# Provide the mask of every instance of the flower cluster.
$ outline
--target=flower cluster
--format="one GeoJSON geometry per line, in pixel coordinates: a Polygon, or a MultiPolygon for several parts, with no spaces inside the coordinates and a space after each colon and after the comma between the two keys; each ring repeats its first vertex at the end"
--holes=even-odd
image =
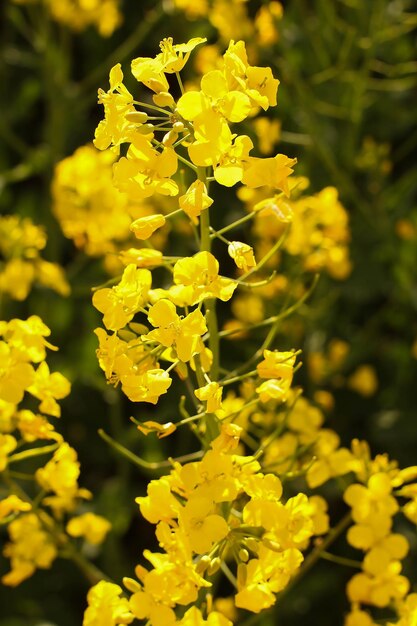
{"type": "Polygon", "coordinates": [[[410,582],[406,576],[401,573],[403,560],[409,551],[409,543],[404,534],[393,531],[394,518],[401,510],[412,522],[416,524],[415,507],[416,484],[417,468],[413,467],[401,470],[383,454],[371,461],[366,444],[353,441],[353,450],[357,460],[355,470],[359,483],[351,484],[344,493],[344,499],[351,508],[354,524],[348,529],[347,538],[350,545],[366,554],[361,565],[362,571],[352,577],[347,586],[347,594],[352,606],[350,614],[346,617],[346,626],[374,626],[373,618],[362,605],[379,609],[387,607],[395,608],[399,618],[398,625],[410,625],[417,616],[415,594],[407,595],[410,589],[410,582]],[[410,502],[401,507],[399,500],[409,498],[410,502]]]}
{"type": "MultiPolygon", "coordinates": [[[[81,500],[91,498],[91,492],[78,486],[80,468],[76,453],[56,430],[52,418],[60,418],[61,408],[58,402],[70,393],[70,382],[60,372],[51,372],[46,361],[46,348],[57,350],[48,340],[51,332],[38,316],[31,316],[27,320],[13,319],[8,322],[0,322],[0,358],[0,524],[7,524],[10,538],[4,549],[4,555],[11,560],[11,571],[2,577],[2,583],[14,587],[33,574],[37,568],[49,568],[57,555],[71,552],[71,545],[61,526],[66,514],[73,513],[81,500]],[[38,491],[37,497],[31,498],[19,484],[19,479],[27,477],[25,472],[20,471],[31,458],[47,455],[53,452],[52,458],[37,469],[34,476],[38,491]],[[39,402],[36,410],[33,402],[39,402]],[[19,471],[14,471],[17,464],[19,471]]],[[[92,543],[101,543],[110,527],[108,521],[90,512],[70,520],[67,529],[68,535],[75,537],[83,536],[92,543]]]]}
{"type": "MultiPolygon", "coordinates": [[[[90,26],[95,26],[102,37],[107,37],[111,36],[115,29],[121,24],[122,16],[119,10],[119,0],[37,0],[42,2],[48,10],[54,20],[77,32],[81,31],[90,26]]],[[[33,2],[33,0],[12,0],[17,4],[28,4],[33,2]]]]}
{"type": "MultiPolygon", "coordinates": [[[[180,621],[173,612],[176,605],[187,606],[196,602],[199,591],[210,592],[216,573],[221,569],[236,584],[235,606],[257,613],[274,604],[276,593],[284,589],[303,561],[302,549],[307,547],[312,536],[325,533],[328,527],[325,503],[318,497],[308,498],[303,493],[283,501],[281,483],[277,475],[261,473],[259,462],[253,457],[236,454],[241,428],[232,424],[222,426],[220,435],[211,442],[211,447],[200,460],[183,465],[176,463],[170,474],[149,483],[146,497],[136,498],[142,514],[149,522],[156,524],[156,535],[162,552],[153,553],[146,549],[144,556],[153,565],[150,571],[139,565],[136,569],[137,580],[126,578],[123,583],[132,594],[129,600],[130,613],[139,619],[145,619],[153,626],[185,625],[189,623],[191,608],[180,621]]],[[[91,597],[84,624],[91,624],[88,617],[97,601],[91,597]]],[[[213,622],[217,613],[211,612],[208,624],[213,622]]]]}
{"type": "Polygon", "coordinates": [[[63,270],[58,264],[47,261],[41,257],[40,252],[45,247],[47,240],[45,230],[41,227],[36,225],[28,218],[20,218],[16,216],[2,216],[0,220],[0,252],[1,256],[0,265],[0,293],[6,293],[12,298],[18,300],[24,300],[30,291],[33,284],[36,283],[56,291],[61,295],[66,296],[70,293],[70,288],[64,274],[63,270]]]}

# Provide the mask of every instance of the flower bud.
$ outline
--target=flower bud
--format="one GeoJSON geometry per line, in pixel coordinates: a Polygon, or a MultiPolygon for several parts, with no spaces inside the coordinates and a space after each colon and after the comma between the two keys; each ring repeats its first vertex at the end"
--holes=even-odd
{"type": "Polygon", "coordinates": [[[135,593],[141,591],[142,589],[141,585],[136,581],[133,579],[128,577],[124,577],[123,580],[123,584],[126,588],[127,589],[133,593],[135,593]]]}
{"type": "Polygon", "coordinates": [[[150,237],[154,232],[165,224],[165,217],[161,214],[156,214],[154,215],[147,216],[136,219],[131,225],[130,229],[135,235],[139,239],[144,240],[150,237]]]}
{"type": "Polygon", "coordinates": [[[144,135],[153,133],[154,131],[154,127],[152,124],[148,123],[149,124],[144,124],[140,126],[137,130],[140,134],[144,134],[144,135]]]}
{"type": "Polygon", "coordinates": [[[167,92],[161,92],[153,95],[153,100],[155,104],[156,105],[162,107],[172,107],[175,105],[175,101],[171,94],[167,92]]]}
{"type": "Polygon", "coordinates": [[[209,558],[207,555],[203,555],[197,563],[195,568],[197,573],[201,575],[205,572],[210,565],[211,563],[210,556],[209,558]]]}
{"type": "Polygon", "coordinates": [[[241,548],[239,551],[238,556],[240,560],[246,563],[249,559],[249,553],[245,548],[241,548]]]}
{"type": "Polygon", "coordinates": [[[163,145],[167,147],[171,147],[175,142],[178,138],[178,134],[174,131],[172,130],[167,133],[164,136],[162,140],[163,145]]]}
{"type": "Polygon", "coordinates": [[[220,568],[221,564],[221,559],[218,557],[214,557],[216,558],[212,559],[209,567],[207,571],[208,575],[210,576],[217,572],[220,568]]]}
{"type": "Polygon", "coordinates": [[[125,118],[127,121],[135,123],[142,124],[146,122],[148,118],[148,114],[146,112],[138,111],[134,111],[126,113],[125,118]]]}

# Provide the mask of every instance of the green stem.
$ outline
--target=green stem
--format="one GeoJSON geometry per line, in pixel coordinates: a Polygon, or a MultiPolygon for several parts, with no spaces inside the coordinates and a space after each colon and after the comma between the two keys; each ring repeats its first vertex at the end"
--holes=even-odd
{"type": "MultiPolygon", "coordinates": [[[[210,351],[211,349],[213,359],[210,371],[210,380],[217,381],[219,373],[219,337],[218,324],[216,312],[216,302],[215,298],[208,298],[204,303],[205,314],[209,336],[208,340],[210,351]]],[[[207,208],[200,214],[200,251],[211,252],[210,223],[210,217],[209,208],[207,208]]],[[[218,420],[215,415],[207,414],[206,421],[207,436],[211,442],[219,434],[218,420]]],[[[198,179],[206,185],[207,181],[206,167],[197,167],[197,173],[198,179]]]]}
{"type": "Polygon", "coordinates": [[[9,464],[45,454],[55,451],[59,447],[60,443],[55,443],[51,445],[35,448],[18,453],[10,456],[8,460],[9,464]]]}

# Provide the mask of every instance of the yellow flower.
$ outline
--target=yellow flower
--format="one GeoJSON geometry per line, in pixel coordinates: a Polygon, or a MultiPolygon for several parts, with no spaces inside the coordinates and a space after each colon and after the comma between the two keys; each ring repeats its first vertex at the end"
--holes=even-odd
{"type": "Polygon", "coordinates": [[[233,626],[232,622],[228,619],[221,613],[214,611],[210,612],[206,621],[202,616],[201,610],[194,606],[187,610],[183,617],[178,624],[178,626],[233,626]]]}
{"type": "Polygon", "coordinates": [[[351,452],[345,448],[339,448],[340,440],[337,434],[330,430],[322,429],[318,434],[314,449],[314,453],[317,458],[307,471],[306,477],[309,487],[313,488],[317,487],[326,482],[332,477],[339,476],[346,474],[353,470],[353,458],[351,452]]]}
{"type": "Polygon", "coordinates": [[[57,348],[48,342],[45,338],[51,334],[50,330],[37,315],[32,315],[26,320],[14,319],[10,320],[2,333],[8,344],[13,347],[16,355],[20,354],[20,360],[38,363],[45,359],[46,355],[46,347],[53,350],[57,350],[57,348]]]}
{"type": "Polygon", "coordinates": [[[347,504],[352,507],[352,516],[356,523],[360,523],[366,521],[372,515],[380,514],[386,516],[393,516],[398,510],[398,504],[395,498],[391,495],[392,487],[388,474],[382,472],[378,472],[369,478],[367,487],[357,484],[350,485],[346,490],[344,494],[344,499],[347,504]]]}
{"type": "Polygon", "coordinates": [[[146,269],[137,269],[134,264],[130,264],[125,269],[120,283],[114,287],[100,289],[93,294],[93,304],[100,312],[104,313],[103,322],[106,327],[111,330],[118,330],[126,325],[134,316],[137,311],[145,304],[151,284],[152,276],[150,271],[146,269]]]}
{"type": "Polygon", "coordinates": [[[142,374],[138,375],[130,374],[121,376],[122,390],[132,402],[147,402],[156,404],[162,394],[166,393],[172,382],[168,373],[161,369],[151,369],[142,374]]]}
{"type": "Polygon", "coordinates": [[[374,368],[369,365],[360,365],[348,379],[348,386],[361,395],[365,397],[370,397],[375,393],[378,387],[378,380],[374,368]]]}
{"type": "Polygon", "coordinates": [[[290,387],[291,383],[291,379],[285,378],[287,379],[270,379],[263,382],[260,386],[256,388],[256,392],[259,394],[259,398],[261,402],[265,403],[272,399],[284,402],[288,397],[290,387]]]}
{"type": "Polygon", "coordinates": [[[222,389],[217,382],[213,381],[202,387],[194,391],[197,398],[201,401],[206,401],[206,413],[213,413],[217,411],[222,409],[222,389]]]}
{"type": "Polygon", "coordinates": [[[17,586],[24,580],[30,577],[37,568],[46,569],[50,567],[57,555],[57,550],[52,538],[44,529],[37,515],[33,513],[27,513],[14,520],[9,524],[8,531],[10,536],[11,542],[7,544],[4,549],[3,554],[11,560],[11,571],[3,576],[1,580],[5,585],[12,586],[17,586]]]}
{"type": "Polygon", "coordinates": [[[70,382],[59,372],[50,373],[47,363],[43,361],[36,370],[34,379],[28,390],[33,396],[41,400],[39,407],[40,411],[59,418],[61,414],[61,409],[56,400],[64,398],[70,393],[71,387],[70,382]]]}
{"type": "Polygon", "coordinates": [[[148,318],[150,322],[156,329],[149,332],[145,338],[157,341],[166,347],[174,347],[180,360],[186,362],[190,360],[193,355],[200,352],[203,346],[201,339],[202,335],[207,332],[207,328],[204,317],[199,308],[193,311],[185,317],[181,319],[176,312],[176,308],[174,304],[166,299],[159,300],[149,309],[148,318]]]}
{"type": "Polygon", "coordinates": [[[210,252],[201,252],[191,257],[187,257],[178,261],[175,265],[173,275],[175,286],[170,291],[174,298],[182,299],[187,304],[192,305],[202,301],[206,298],[215,297],[225,301],[229,300],[237,286],[236,282],[230,279],[218,276],[219,266],[217,259],[210,252]]]}
{"type": "Polygon", "coordinates": [[[22,400],[25,391],[31,384],[34,379],[34,372],[33,368],[29,363],[21,362],[19,358],[19,352],[15,351],[5,341],[0,341],[0,399],[13,404],[17,404],[22,400]]]}
{"type": "Polygon", "coordinates": [[[190,185],[185,194],[179,197],[179,206],[190,218],[194,224],[198,224],[198,218],[202,211],[206,209],[212,205],[213,201],[207,194],[207,189],[204,183],[198,179],[190,185]]]}
{"type": "Polygon", "coordinates": [[[93,145],[86,145],[78,148],[73,154],[62,160],[55,166],[54,177],[52,182],[53,212],[58,219],[65,236],[73,240],[75,245],[90,255],[99,255],[116,250],[115,242],[127,240],[131,218],[128,211],[128,199],[114,187],[112,167],[116,157],[112,150],[98,151],[93,145]]]}
{"type": "Polygon", "coordinates": [[[83,626],[96,626],[101,623],[104,626],[118,626],[122,624],[130,624],[134,618],[129,608],[128,599],[120,597],[123,591],[118,585],[105,581],[101,581],[90,589],[87,596],[88,606],[84,614],[83,626]]]}
{"type": "Polygon", "coordinates": [[[73,537],[84,537],[90,544],[97,545],[103,542],[107,534],[111,530],[111,525],[109,521],[103,517],[89,512],[73,518],[67,524],[66,529],[69,535],[73,537]]]}
{"type": "Polygon", "coordinates": [[[259,117],[252,121],[259,143],[259,151],[264,155],[272,154],[275,144],[279,141],[281,132],[281,123],[277,120],[272,120],[266,117],[259,117]]]}
{"type": "Polygon", "coordinates": [[[0,434],[0,473],[7,467],[8,463],[8,458],[9,453],[13,451],[16,447],[17,443],[16,439],[12,435],[6,434],[0,434]]]}
{"type": "Polygon", "coordinates": [[[30,442],[36,441],[37,439],[61,441],[63,436],[56,432],[55,431],[53,426],[44,415],[36,414],[29,410],[21,410],[16,413],[17,426],[24,440],[30,442]]]}
{"type": "Polygon", "coordinates": [[[214,177],[219,184],[230,187],[241,181],[244,174],[245,165],[250,151],[253,147],[253,143],[249,137],[243,135],[235,138],[233,143],[223,149],[219,157],[217,164],[213,163],[214,171],[214,177]]]}
{"type": "Polygon", "coordinates": [[[294,366],[296,358],[295,354],[292,352],[284,352],[265,350],[263,354],[264,358],[257,366],[257,370],[259,377],[267,379],[272,378],[287,379],[292,380],[294,366]]]}
{"type": "Polygon", "coordinates": [[[53,508],[58,515],[63,511],[69,511],[73,509],[76,503],[76,498],[88,498],[92,496],[87,490],[78,488],[78,479],[80,472],[80,465],[77,459],[77,453],[64,441],[56,451],[51,459],[44,467],[37,470],[35,474],[36,480],[45,491],[54,493],[55,495],[45,498],[43,502],[53,508]]]}
{"type": "Polygon", "coordinates": [[[135,78],[156,93],[169,91],[169,85],[164,73],[171,73],[181,71],[188,60],[190,54],[195,47],[201,43],[205,42],[206,38],[193,38],[184,44],[173,44],[172,38],[165,38],[160,43],[161,52],[155,58],[139,57],[132,61],[132,73],[135,78]]]}
{"type": "Polygon", "coordinates": [[[0,501],[0,520],[5,518],[9,516],[10,514],[25,511],[31,510],[31,504],[22,500],[16,495],[12,494],[1,500],[0,501]]]}
{"type": "Polygon", "coordinates": [[[292,159],[279,153],[276,157],[263,159],[255,157],[248,157],[246,161],[245,169],[242,180],[244,184],[251,188],[256,188],[265,186],[283,191],[287,196],[289,195],[288,178],[293,172],[292,166],[296,163],[296,159],[292,159]]]}
{"type": "Polygon", "coordinates": [[[109,77],[110,89],[106,94],[101,88],[98,93],[99,97],[99,103],[104,104],[105,119],[100,122],[96,129],[95,134],[94,144],[98,149],[103,150],[107,149],[110,145],[117,146],[127,141],[131,141],[133,135],[136,127],[127,120],[126,115],[135,111],[133,104],[133,97],[123,83],[123,74],[120,63],[111,68],[109,77]]]}
{"type": "Polygon", "coordinates": [[[165,521],[169,523],[169,521],[178,517],[181,506],[177,498],[171,493],[170,480],[168,476],[164,476],[159,479],[152,480],[148,483],[147,490],[147,496],[136,498],[135,502],[139,505],[141,513],[146,520],[153,524],[156,524],[161,521],[165,521]]]}
{"type": "Polygon", "coordinates": [[[122,157],[114,164],[114,183],[119,190],[128,194],[130,200],[137,201],[149,197],[156,193],[163,195],[175,196],[178,192],[178,185],[170,178],[176,173],[178,166],[178,160],[175,151],[170,147],[164,147],[161,152],[155,149],[149,139],[140,133],[136,133],[132,138],[126,157],[122,157]]]}
{"type": "Polygon", "coordinates": [[[39,283],[44,286],[52,289],[63,296],[68,296],[70,293],[70,287],[68,282],[66,279],[64,271],[58,264],[49,262],[42,259],[38,259],[35,266],[36,270],[36,278],[39,283]]]}
{"type": "Polygon", "coordinates": [[[147,239],[158,229],[165,225],[165,217],[161,214],[156,214],[154,215],[146,216],[139,218],[132,222],[130,229],[135,235],[138,239],[143,240],[147,239]]]}
{"type": "Polygon", "coordinates": [[[302,553],[297,549],[290,549],[277,553],[262,546],[259,551],[258,558],[252,559],[246,564],[242,564],[238,573],[238,592],[235,598],[235,606],[257,613],[275,604],[275,594],[286,587],[292,575],[297,571],[303,560],[302,553]]]}
{"type": "Polygon", "coordinates": [[[225,537],[229,531],[228,525],[224,518],[214,512],[214,506],[212,502],[209,498],[195,496],[190,498],[183,509],[179,512],[179,522],[184,528],[189,539],[192,550],[198,554],[209,552],[213,545],[225,537]]]}

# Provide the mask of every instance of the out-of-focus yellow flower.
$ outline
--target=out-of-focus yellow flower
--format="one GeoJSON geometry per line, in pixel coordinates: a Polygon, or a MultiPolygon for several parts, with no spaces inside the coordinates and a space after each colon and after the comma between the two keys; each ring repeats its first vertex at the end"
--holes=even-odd
{"type": "Polygon", "coordinates": [[[375,393],[378,387],[378,381],[375,370],[371,365],[364,364],[358,367],[348,380],[348,386],[361,395],[365,397],[370,397],[375,393]]]}
{"type": "Polygon", "coordinates": [[[111,525],[109,521],[103,517],[89,512],[73,518],[68,522],[66,527],[67,533],[73,537],[84,537],[90,544],[97,545],[103,542],[107,534],[111,530],[111,525]]]}
{"type": "Polygon", "coordinates": [[[14,494],[12,494],[1,500],[0,501],[0,520],[8,516],[12,513],[15,513],[25,511],[29,511],[31,508],[31,504],[22,500],[14,494]]]}
{"type": "Polygon", "coordinates": [[[59,265],[46,261],[40,256],[40,251],[46,246],[46,236],[43,228],[34,225],[29,218],[20,218],[16,216],[6,216],[0,218],[0,253],[4,258],[5,262],[0,271],[0,292],[8,293],[11,298],[18,300],[25,300],[34,282],[38,283],[54,290],[65,297],[69,294],[70,288],[63,271],[59,265]]]}
{"type": "Polygon", "coordinates": [[[270,155],[274,148],[275,144],[279,141],[281,132],[281,122],[278,120],[272,120],[266,117],[258,117],[253,120],[254,129],[258,139],[260,153],[266,155],[270,155]]]}
{"type": "Polygon", "coordinates": [[[0,434],[0,471],[3,471],[7,466],[8,462],[8,458],[9,453],[13,451],[16,447],[17,443],[16,439],[12,435],[6,434],[0,434]]]}
{"type": "Polygon", "coordinates": [[[8,531],[10,536],[11,542],[6,544],[3,554],[11,560],[11,571],[2,577],[2,582],[8,586],[16,586],[33,574],[37,568],[48,569],[51,565],[57,555],[57,550],[52,538],[44,529],[38,516],[33,513],[27,513],[14,520],[9,524],[8,531]]]}

